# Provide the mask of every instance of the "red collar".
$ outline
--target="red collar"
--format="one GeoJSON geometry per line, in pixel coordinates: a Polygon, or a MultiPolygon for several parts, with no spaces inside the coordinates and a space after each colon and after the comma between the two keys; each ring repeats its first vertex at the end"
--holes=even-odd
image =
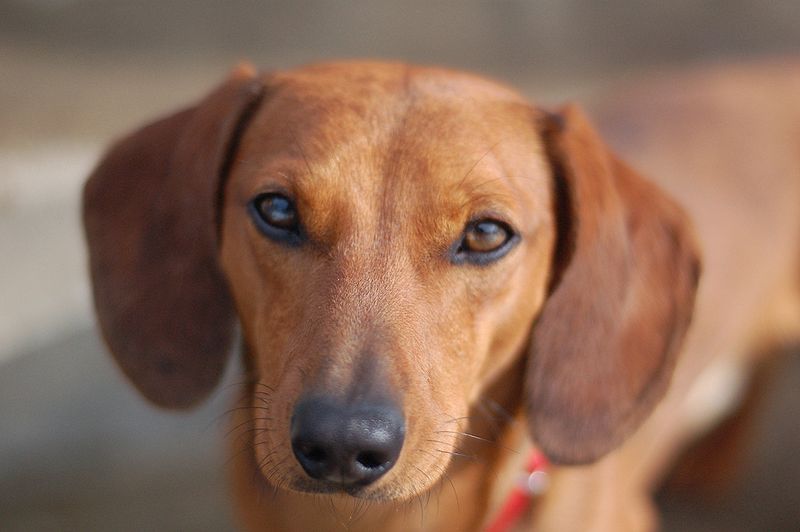
{"type": "Polygon", "coordinates": [[[515,485],[507,497],[497,516],[488,525],[484,532],[506,532],[517,523],[530,504],[532,498],[543,493],[547,489],[548,478],[547,474],[548,462],[545,456],[539,450],[532,450],[528,458],[525,469],[525,475],[515,485]]]}

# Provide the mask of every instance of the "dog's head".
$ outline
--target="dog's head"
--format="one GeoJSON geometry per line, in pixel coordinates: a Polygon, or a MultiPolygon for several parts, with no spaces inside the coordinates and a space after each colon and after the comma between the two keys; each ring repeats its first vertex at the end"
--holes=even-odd
{"type": "Polygon", "coordinates": [[[448,465],[459,433],[456,427],[491,383],[525,357],[524,402],[533,439],[553,461],[586,464],[609,452],[639,425],[665,391],[691,313],[699,264],[684,214],[672,201],[610,153],[580,111],[570,106],[555,115],[538,110],[506,87],[462,73],[389,64],[352,63],[316,66],[262,77],[244,66],[197,105],[149,125],[116,144],[94,172],[85,189],[85,217],[96,306],[104,336],[120,365],[146,397],[165,407],[187,407],[205,397],[219,380],[237,322],[241,325],[249,370],[255,459],[263,473],[298,491],[341,491],[370,498],[406,498],[433,485],[448,465]]]}

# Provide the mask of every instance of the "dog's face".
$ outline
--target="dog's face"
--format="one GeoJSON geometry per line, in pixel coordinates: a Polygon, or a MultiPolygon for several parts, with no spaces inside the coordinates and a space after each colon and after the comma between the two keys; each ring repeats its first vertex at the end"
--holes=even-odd
{"type": "Polygon", "coordinates": [[[538,110],[508,88],[468,75],[441,70],[371,63],[343,63],[263,76],[242,68],[199,104],[155,123],[118,142],[95,171],[85,188],[85,218],[97,310],[104,336],[123,369],[148,398],[167,407],[186,407],[207,395],[219,379],[237,320],[243,332],[250,381],[246,403],[257,470],[266,480],[297,491],[343,493],[373,499],[405,499],[436,484],[447,469],[470,409],[500,374],[522,361],[526,372],[517,376],[532,438],[555,462],[589,463],[616,447],[639,425],[665,391],[691,313],[698,273],[697,255],[683,211],[611,154],[579,111],[570,107],[555,116],[538,110]]]}
{"type": "MultiPolygon", "coordinates": [[[[240,317],[258,391],[253,404],[269,408],[257,419],[256,458],[262,470],[298,489],[347,489],[365,497],[409,497],[439,479],[426,472],[444,470],[451,455],[441,450],[453,448],[469,406],[488,382],[520,353],[545,294],[555,236],[550,170],[529,106],[510,91],[466,76],[424,70],[409,78],[404,68],[394,67],[341,79],[338,69],[322,69],[274,78],[275,91],[252,119],[240,142],[225,188],[220,259],[240,317]],[[390,471],[367,486],[312,479],[292,452],[292,425],[299,424],[297,405],[313,397],[364,409],[375,403],[396,409],[396,436],[403,448],[390,471]]],[[[341,424],[348,423],[348,413],[337,412],[341,424]]]]}

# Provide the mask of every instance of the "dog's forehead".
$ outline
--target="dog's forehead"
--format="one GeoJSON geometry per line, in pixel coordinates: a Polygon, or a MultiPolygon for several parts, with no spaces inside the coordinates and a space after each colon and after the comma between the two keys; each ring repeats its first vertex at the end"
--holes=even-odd
{"type": "Polygon", "coordinates": [[[362,171],[364,176],[348,175],[349,183],[360,177],[390,176],[399,164],[428,165],[428,172],[437,171],[452,172],[454,176],[485,155],[520,160],[519,154],[538,155],[540,142],[534,127],[530,104],[516,92],[500,84],[469,74],[435,68],[415,67],[401,64],[365,63],[322,64],[268,76],[269,96],[252,122],[241,144],[241,152],[247,157],[300,160],[309,172],[323,174],[326,167],[362,171]]]}
{"type": "Polygon", "coordinates": [[[267,83],[274,88],[262,114],[277,136],[289,137],[290,144],[302,136],[309,143],[320,143],[329,148],[351,137],[370,137],[374,145],[389,136],[412,129],[423,130],[429,136],[440,133],[452,138],[478,135],[494,127],[497,135],[514,127],[510,117],[515,114],[523,117],[530,107],[524,98],[513,90],[498,83],[470,74],[435,68],[416,67],[400,64],[366,63],[336,63],[318,65],[269,76],[267,83]]]}
{"type": "Polygon", "coordinates": [[[521,203],[535,206],[546,202],[548,173],[531,106],[520,94],[499,84],[469,74],[395,64],[350,63],[321,65],[284,73],[272,74],[267,81],[269,95],[246,130],[236,157],[248,171],[234,172],[246,198],[276,183],[307,204],[338,206],[340,210],[359,211],[361,219],[378,216],[376,209],[389,196],[393,204],[406,207],[402,216],[412,216],[409,210],[433,212],[460,220],[466,208],[521,210],[521,203]]]}

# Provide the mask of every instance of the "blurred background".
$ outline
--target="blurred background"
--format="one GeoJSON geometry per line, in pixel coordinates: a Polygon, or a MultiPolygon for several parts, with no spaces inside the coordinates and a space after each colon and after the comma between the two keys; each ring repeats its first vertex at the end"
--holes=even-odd
{"type": "MultiPolygon", "coordinates": [[[[375,1],[371,2],[203,0],[0,0],[0,531],[99,530],[227,530],[233,528],[224,479],[223,414],[232,396],[232,386],[224,387],[202,408],[186,415],[161,412],[148,407],[123,380],[100,345],[93,327],[79,218],[79,187],[104,146],[113,138],[148,119],[203,95],[237,61],[246,57],[265,70],[330,58],[377,57],[446,65],[479,71],[511,82],[539,101],[555,103],[568,99],[587,100],[625,79],[699,63],[800,52],[800,1],[674,0],[665,3],[579,0],[501,1],[375,1]]],[[[662,495],[666,531],[800,531],[800,413],[797,406],[800,383],[800,356],[795,352],[764,395],[752,438],[754,445],[743,458],[732,490],[709,501],[662,495]]]]}

